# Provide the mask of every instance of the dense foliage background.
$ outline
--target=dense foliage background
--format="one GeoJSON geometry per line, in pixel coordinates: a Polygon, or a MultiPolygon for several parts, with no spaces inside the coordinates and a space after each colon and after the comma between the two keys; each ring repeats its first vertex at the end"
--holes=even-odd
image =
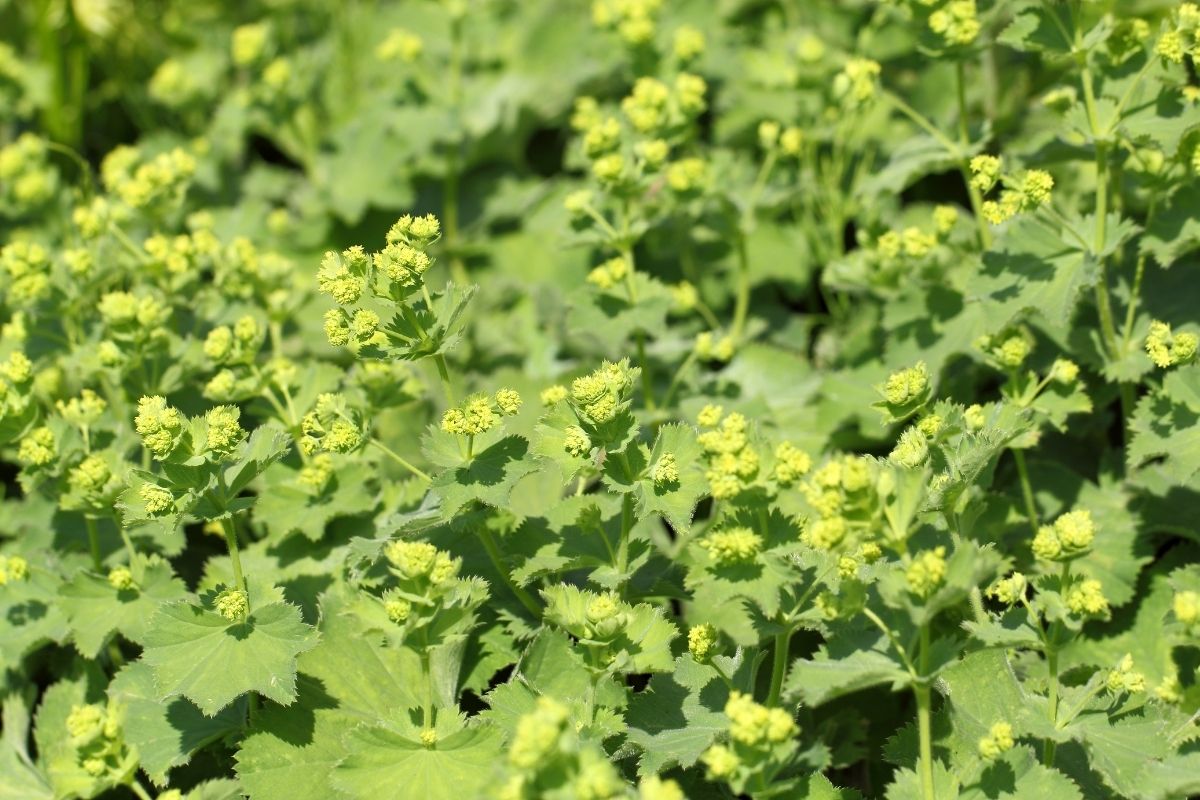
{"type": "Polygon", "coordinates": [[[407,0],[0,0],[0,798],[641,798],[1182,798],[1200,793],[1200,573],[1196,519],[1200,462],[1197,253],[1200,248],[1200,7],[1163,0],[407,0]]]}

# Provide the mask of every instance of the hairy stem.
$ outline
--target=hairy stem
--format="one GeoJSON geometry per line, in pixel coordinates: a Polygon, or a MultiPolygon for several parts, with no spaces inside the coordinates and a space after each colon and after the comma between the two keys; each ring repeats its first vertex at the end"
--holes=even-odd
{"type": "Polygon", "coordinates": [[[460,157],[462,131],[461,116],[463,61],[463,17],[455,13],[451,18],[449,76],[449,97],[454,139],[449,148],[443,187],[443,212],[444,246],[449,258],[449,267],[453,281],[457,284],[465,286],[469,282],[460,249],[459,206],[460,157]]]}
{"type": "Polygon", "coordinates": [[[980,245],[983,250],[987,250],[992,242],[991,232],[981,213],[982,197],[979,190],[972,182],[967,154],[970,143],[969,136],[968,108],[966,97],[965,64],[959,60],[956,65],[956,83],[958,107],[958,130],[960,154],[960,168],[967,190],[973,214],[977,225],[980,245]]]}
{"type": "Polygon", "coordinates": [[[85,516],[85,521],[91,556],[94,569],[98,572],[102,570],[102,556],[97,525],[95,519],[90,516],[85,516]]]}
{"type": "Polygon", "coordinates": [[[928,662],[930,634],[928,622],[920,626],[919,663],[920,675],[914,689],[917,704],[920,759],[919,767],[921,777],[923,800],[936,800],[933,776],[931,712],[932,702],[930,687],[926,681],[928,662]]]}
{"type": "Polygon", "coordinates": [[[1023,449],[1015,448],[1012,451],[1017,470],[1027,517],[1033,533],[1037,534],[1039,523],[1039,518],[1023,449]]]}
{"type": "Polygon", "coordinates": [[[542,609],[530,593],[523,587],[516,584],[512,579],[507,568],[503,564],[501,554],[493,535],[486,527],[480,527],[479,532],[481,541],[487,554],[495,569],[511,592],[536,619],[541,618],[542,609]]]}
{"type": "Polygon", "coordinates": [[[234,576],[235,587],[249,597],[240,559],[240,553],[235,523],[232,515],[225,515],[220,520],[228,551],[231,559],[234,576]]]}
{"type": "Polygon", "coordinates": [[[775,706],[779,704],[782,687],[786,672],[791,638],[793,630],[790,625],[786,630],[776,635],[774,639],[773,665],[770,686],[766,702],[767,706],[775,706]]]}
{"type": "Polygon", "coordinates": [[[384,445],[377,439],[371,439],[370,444],[391,458],[398,464],[415,476],[426,482],[431,482],[431,477],[426,473],[415,466],[389,448],[384,445]]]}

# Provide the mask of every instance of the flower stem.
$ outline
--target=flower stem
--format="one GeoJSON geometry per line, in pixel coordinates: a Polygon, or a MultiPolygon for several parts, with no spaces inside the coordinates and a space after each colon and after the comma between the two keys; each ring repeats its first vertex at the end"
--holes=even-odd
{"type": "Polygon", "coordinates": [[[376,439],[371,439],[369,443],[391,458],[401,466],[415,476],[426,482],[431,482],[431,477],[426,473],[415,466],[376,439]]]}
{"type": "Polygon", "coordinates": [[[246,594],[248,602],[249,597],[240,559],[240,555],[236,529],[232,515],[225,515],[220,520],[233,568],[235,587],[246,594]]]}
{"type": "Polygon", "coordinates": [[[774,638],[773,664],[770,687],[766,702],[767,706],[775,706],[779,703],[782,687],[786,672],[791,638],[794,629],[790,626],[784,631],[777,634],[774,638]]]}
{"type": "Polygon", "coordinates": [[[491,531],[482,526],[479,530],[480,538],[485,550],[495,569],[511,592],[536,619],[540,619],[542,611],[538,603],[525,588],[516,584],[512,579],[502,560],[501,554],[491,531]]]}
{"type": "Polygon", "coordinates": [[[443,355],[439,354],[432,356],[435,363],[448,405],[452,407],[457,405],[455,394],[451,381],[446,361],[443,355]]]}
{"type": "Polygon", "coordinates": [[[738,270],[734,316],[732,324],[732,336],[735,342],[741,344],[748,312],[750,292],[750,278],[748,250],[745,231],[738,233],[737,246],[737,258],[738,270]]]}
{"type": "Polygon", "coordinates": [[[460,250],[459,231],[459,207],[460,153],[462,132],[461,113],[463,66],[463,20],[461,15],[453,14],[451,19],[449,77],[449,99],[453,128],[453,139],[448,152],[443,188],[443,208],[444,246],[449,258],[449,266],[452,279],[457,285],[466,286],[469,282],[460,250]]]}
{"type": "Polygon", "coordinates": [[[961,60],[956,63],[956,82],[958,106],[958,127],[960,155],[960,166],[977,226],[981,248],[986,251],[991,245],[991,232],[981,213],[982,199],[979,189],[972,183],[967,153],[970,144],[969,137],[968,111],[966,97],[965,64],[961,60]]]}
{"type": "Polygon", "coordinates": [[[95,519],[90,516],[85,516],[85,521],[91,556],[94,568],[98,573],[102,568],[102,556],[97,526],[95,519]]]}
{"type": "Polygon", "coordinates": [[[919,663],[920,675],[914,689],[917,705],[919,737],[920,767],[923,800],[936,800],[933,777],[931,713],[932,703],[930,687],[927,681],[929,646],[930,635],[928,623],[923,623],[920,628],[919,663]]]}
{"type": "Polygon", "coordinates": [[[1023,450],[1015,447],[1012,451],[1017,469],[1028,520],[1034,535],[1036,536],[1039,524],[1039,519],[1026,461],[1023,450]]]}

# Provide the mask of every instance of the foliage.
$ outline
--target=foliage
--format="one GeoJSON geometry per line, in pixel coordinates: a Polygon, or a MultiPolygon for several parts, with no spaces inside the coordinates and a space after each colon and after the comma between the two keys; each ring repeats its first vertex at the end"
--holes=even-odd
{"type": "Polygon", "coordinates": [[[676,0],[454,0],[134,3],[41,0],[0,4],[0,660],[0,798],[498,798],[1015,798],[1172,800],[1200,794],[1200,579],[1194,511],[1200,501],[1200,376],[1197,309],[1200,7],[1166,0],[676,0]]]}

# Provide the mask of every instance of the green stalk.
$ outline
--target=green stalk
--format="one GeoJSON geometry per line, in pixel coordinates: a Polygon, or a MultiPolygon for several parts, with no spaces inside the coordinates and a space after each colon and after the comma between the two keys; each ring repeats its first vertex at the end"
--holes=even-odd
{"type": "Polygon", "coordinates": [[[453,124],[453,140],[447,157],[446,170],[443,187],[443,213],[444,245],[449,257],[449,266],[453,282],[465,287],[469,282],[460,251],[459,207],[460,157],[462,131],[461,112],[463,65],[462,60],[463,40],[463,18],[461,14],[451,12],[449,79],[449,99],[453,124]]]}
{"type": "Polygon", "coordinates": [[[766,705],[775,706],[779,704],[783,681],[785,677],[790,646],[790,640],[794,629],[789,625],[786,630],[774,636],[774,644],[773,663],[770,687],[766,701],[766,705]]]}
{"type": "Polygon", "coordinates": [[[484,527],[479,528],[480,538],[486,552],[494,567],[506,585],[522,604],[536,619],[540,619],[542,611],[538,603],[525,588],[516,584],[503,564],[501,554],[491,531],[484,527]]]}
{"type": "Polygon", "coordinates": [[[423,647],[421,651],[420,660],[424,686],[424,696],[422,704],[422,725],[424,730],[433,730],[433,686],[428,647],[423,647]]]}
{"type": "MultiPolygon", "coordinates": [[[[635,333],[635,341],[638,361],[641,369],[641,378],[644,401],[647,409],[653,411],[656,407],[653,389],[653,383],[646,354],[644,332],[639,328],[635,333]]],[[[636,285],[634,281],[634,275],[636,264],[632,246],[628,244],[622,244],[619,248],[619,255],[627,263],[626,280],[626,289],[630,305],[636,305],[637,301],[636,285]]]]}
{"type": "Polygon", "coordinates": [[[965,73],[965,64],[961,60],[956,63],[956,83],[958,107],[958,131],[961,156],[959,164],[977,226],[981,248],[986,251],[991,245],[991,232],[981,213],[982,197],[978,188],[972,183],[969,164],[966,154],[970,143],[969,138],[968,110],[966,98],[965,73]]]}
{"type": "Polygon", "coordinates": [[[1036,536],[1039,524],[1039,519],[1026,461],[1023,450],[1015,447],[1012,451],[1017,469],[1027,516],[1034,535],[1036,536]]]}
{"type": "Polygon", "coordinates": [[[433,355],[433,359],[438,371],[440,381],[441,381],[446,399],[449,406],[453,407],[457,405],[454,389],[450,378],[446,360],[442,354],[433,355]]]}
{"type": "Polygon", "coordinates": [[[376,439],[371,439],[369,443],[394,460],[402,467],[415,476],[428,483],[431,482],[431,477],[426,473],[415,466],[376,439]]]}
{"type": "Polygon", "coordinates": [[[232,515],[226,515],[220,519],[222,530],[225,538],[233,569],[235,586],[239,590],[246,594],[248,601],[249,597],[240,559],[240,555],[236,529],[232,515]]]}
{"type": "Polygon", "coordinates": [[[85,516],[85,521],[90,550],[94,569],[99,573],[102,569],[102,556],[97,526],[95,519],[90,516],[85,516]]]}
{"type": "Polygon", "coordinates": [[[926,681],[928,666],[930,635],[928,623],[923,623],[920,628],[919,674],[914,690],[917,704],[920,759],[919,767],[921,778],[923,800],[936,800],[933,777],[932,742],[931,712],[932,704],[930,687],[926,681]]]}
{"type": "MultiPolygon", "coordinates": [[[[1058,670],[1058,636],[1061,625],[1056,621],[1051,627],[1045,639],[1045,650],[1047,662],[1048,678],[1048,716],[1052,727],[1057,726],[1060,684],[1058,670]]],[[[1056,742],[1052,739],[1047,739],[1044,744],[1043,753],[1043,765],[1052,766],[1055,758],[1056,742]]],[[[1063,564],[1060,579],[1059,592],[1065,592],[1070,578],[1070,562],[1063,564]]]]}
{"type": "Polygon", "coordinates": [[[739,232],[737,244],[737,258],[738,270],[734,316],[732,327],[732,336],[735,342],[740,343],[742,339],[748,313],[750,290],[750,280],[748,251],[745,232],[739,232]]]}

